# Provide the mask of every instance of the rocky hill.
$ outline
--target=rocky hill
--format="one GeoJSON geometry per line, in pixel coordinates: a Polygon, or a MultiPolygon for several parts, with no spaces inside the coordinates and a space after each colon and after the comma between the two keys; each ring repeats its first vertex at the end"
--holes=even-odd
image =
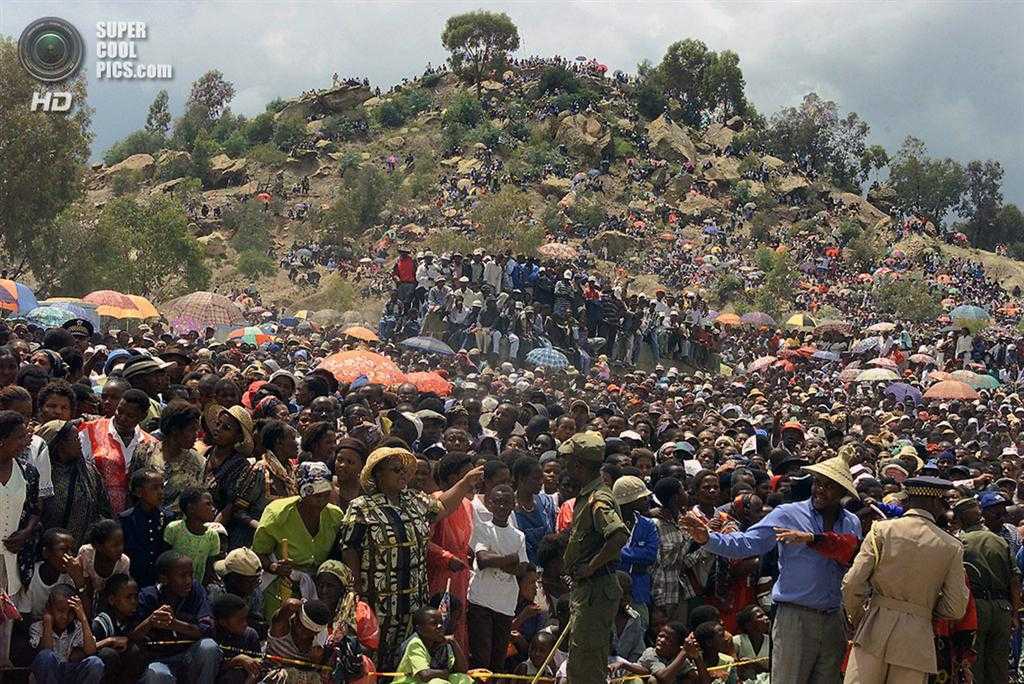
{"type": "MultiPolygon", "coordinates": [[[[747,122],[739,115],[696,129],[679,124],[666,113],[651,121],[638,114],[628,79],[610,78],[579,65],[540,61],[506,70],[499,80],[484,80],[477,110],[474,89],[450,73],[431,73],[382,95],[359,83],[339,85],[278,103],[273,119],[276,132],[286,121],[296,130],[286,145],[262,145],[234,158],[222,152],[211,157],[201,190],[191,197],[191,228],[205,249],[214,274],[213,288],[254,285],[268,301],[293,309],[309,301],[331,301],[332,293],[295,285],[283,271],[248,277],[238,269],[238,226],[227,226],[226,215],[248,202],[267,202],[275,264],[295,243],[340,242],[353,262],[370,254],[370,246],[387,247],[403,241],[418,249],[470,249],[476,246],[531,250],[546,242],[561,242],[593,259],[607,260],[644,289],[682,286],[652,264],[668,246],[709,250],[723,231],[734,241],[773,240],[800,226],[835,235],[850,228],[884,233],[890,230],[892,201],[885,186],[873,188],[866,198],[803,174],[794,163],[746,149],[747,122]],[[374,170],[373,182],[388,186],[366,230],[338,229],[330,214],[360,169],[374,170]],[[508,224],[537,229],[496,238],[481,227],[480,210],[495,199],[499,187],[515,193],[519,215],[508,224]],[[544,82],[551,68],[568,72],[572,85],[560,89],[544,82]],[[299,190],[305,178],[309,192],[299,190]]],[[[112,166],[95,165],[88,180],[87,202],[99,208],[117,195],[176,196],[188,185],[192,159],[187,151],[165,149],[154,155],[137,153],[112,166]]],[[[355,287],[356,304],[372,318],[383,288],[355,287]]],[[[319,288],[339,288],[337,278],[327,278],[319,288]]]]}

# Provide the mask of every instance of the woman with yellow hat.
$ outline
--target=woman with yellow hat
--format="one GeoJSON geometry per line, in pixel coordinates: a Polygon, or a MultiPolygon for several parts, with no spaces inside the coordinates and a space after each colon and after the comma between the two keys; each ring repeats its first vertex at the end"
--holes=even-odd
{"type": "Polygon", "coordinates": [[[361,594],[377,614],[381,629],[378,665],[383,671],[393,668],[400,654],[400,646],[413,630],[412,615],[428,600],[426,554],[432,523],[454,511],[482,476],[482,466],[472,469],[448,490],[432,498],[407,487],[416,467],[416,458],[407,448],[391,446],[378,448],[370,454],[360,474],[360,481],[364,494],[350,503],[344,522],[345,536],[340,542],[342,559],[351,570],[361,594]]]}
{"type": "Polygon", "coordinates": [[[254,533],[266,502],[266,494],[263,478],[258,475],[249,459],[253,449],[253,426],[251,417],[246,409],[238,405],[227,409],[212,403],[205,411],[203,418],[207,442],[211,445],[205,452],[206,463],[203,475],[204,484],[213,496],[214,504],[219,511],[217,521],[223,524],[229,533],[228,550],[251,545],[254,533]]]}

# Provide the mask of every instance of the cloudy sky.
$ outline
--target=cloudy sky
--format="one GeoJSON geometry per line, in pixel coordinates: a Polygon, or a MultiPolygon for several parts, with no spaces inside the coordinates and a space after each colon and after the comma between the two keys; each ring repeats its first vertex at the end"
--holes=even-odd
{"type": "Polygon", "coordinates": [[[116,2],[5,0],[0,5],[0,34],[17,37],[30,21],[53,14],[74,22],[86,39],[88,69],[95,63],[95,22],[102,20],[138,20],[147,22],[150,36],[138,44],[140,62],[173,64],[174,80],[133,83],[90,80],[90,99],[96,110],[94,157],[118,139],[143,125],[148,105],[161,87],[169,90],[173,114],[179,114],[191,82],[209,68],[220,68],[237,89],[232,110],[249,115],[262,111],[266,101],[330,83],[331,73],[366,76],[384,87],[446,58],[439,37],[448,15],[478,8],[506,11],[520,29],[521,55],[594,55],[614,69],[632,70],[642,58],[658,61],[671,41],[696,36],[715,50],[734,49],[740,56],[750,97],[763,113],[796,103],[811,89],[858,113],[872,125],[871,138],[893,152],[908,133],[924,138],[932,154],[962,160],[994,158],[1004,164],[1006,200],[1024,204],[1024,57],[1019,33],[1024,21],[1023,2],[585,2],[433,2],[429,1],[185,2],[176,1],[116,2]]]}

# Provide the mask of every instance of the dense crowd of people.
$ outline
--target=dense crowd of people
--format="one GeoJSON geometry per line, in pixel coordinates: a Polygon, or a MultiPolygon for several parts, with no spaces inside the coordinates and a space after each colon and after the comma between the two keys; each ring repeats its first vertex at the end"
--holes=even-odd
{"type": "MultiPolygon", "coordinates": [[[[1019,289],[1005,290],[978,262],[898,249],[895,241],[929,230],[917,220],[884,234],[884,266],[864,273],[849,256],[847,224],[860,209],[833,196],[787,193],[793,220],[757,237],[748,224],[758,207],[727,195],[705,176],[711,162],[681,164],[691,184],[667,202],[666,161],[654,155],[643,132],[631,132],[637,156],[624,161],[624,178],[641,188],[627,212],[587,223],[564,211],[536,255],[495,248],[433,253],[424,239],[440,228],[475,235],[468,212],[485,194],[538,179],[512,170],[485,144],[468,175],[443,171],[428,207],[395,210],[371,248],[297,241],[274,257],[293,281],[313,285],[331,271],[386,302],[376,333],[316,322],[268,305],[251,289],[230,296],[267,340],[225,339],[218,330],[155,319],[123,331],[77,319],[52,329],[12,317],[0,322],[0,675],[4,681],[73,682],[452,682],[523,677],[580,684],[614,682],[1006,682],[1018,680],[1024,518],[1022,352],[1018,344],[1019,289]],[[770,285],[756,247],[789,254],[798,284],[777,310],[799,313],[795,321],[713,311],[713,289],[728,276],[748,294],[770,285]],[[886,286],[914,273],[944,299],[937,320],[900,320],[882,299],[886,286]],[[684,216],[681,203],[713,203],[710,215],[684,216]],[[620,251],[601,238],[611,231],[632,245],[620,251]],[[644,290],[635,275],[653,275],[661,285],[644,290]],[[383,356],[398,370],[377,368],[383,356]]],[[[553,63],[582,77],[608,80],[598,61],[531,58],[511,63],[510,91],[553,63]]],[[[568,192],[602,193],[611,170],[607,162],[575,168],[568,161],[535,175],[569,179],[568,192]]],[[[766,161],[741,173],[750,182],[776,181],[801,167],[766,161]]],[[[287,218],[303,221],[310,206],[288,208],[287,218]]],[[[403,161],[391,154],[381,162],[391,173],[403,161]]],[[[625,87],[630,77],[613,73],[609,87],[625,87]]],[[[283,173],[268,190],[285,197],[283,173]]],[[[488,96],[487,111],[501,111],[501,97],[488,96]]]]}

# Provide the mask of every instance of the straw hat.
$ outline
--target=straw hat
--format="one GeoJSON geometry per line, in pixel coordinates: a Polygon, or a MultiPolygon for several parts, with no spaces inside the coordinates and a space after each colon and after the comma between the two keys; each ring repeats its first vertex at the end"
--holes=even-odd
{"type": "Polygon", "coordinates": [[[650,496],[651,492],[647,488],[643,481],[639,477],[626,475],[619,478],[615,481],[612,489],[613,497],[618,505],[625,505],[650,496]]]}
{"type": "Polygon", "coordinates": [[[375,485],[373,479],[373,471],[380,463],[390,458],[399,458],[410,473],[414,472],[416,467],[416,460],[414,455],[406,449],[398,447],[381,447],[370,453],[360,473],[360,483],[363,490],[369,493],[375,492],[375,485]]]}
{"type": "Polygon", "coordinates": [[[850,455],[848,452],[811,465],[804,466],[802,470],[824,476],[843,487],[855,497],[858,497],[848,459],[850,455]]]}
{"type": "Polygon", "coordinates": [[[237,405],[227,409],[218,406],[214,410],[212,406],[207,411],[207,424],[213,429],[212,418],[219,418],[222,414],[226,413],[232,417],[240,427],[242,438],[240,442],[236,444],[237,448],[243,455],[247,456],[251,455],[254,447],[253,428],[253,421],[248,411],[242,406],[237,405]]]}

